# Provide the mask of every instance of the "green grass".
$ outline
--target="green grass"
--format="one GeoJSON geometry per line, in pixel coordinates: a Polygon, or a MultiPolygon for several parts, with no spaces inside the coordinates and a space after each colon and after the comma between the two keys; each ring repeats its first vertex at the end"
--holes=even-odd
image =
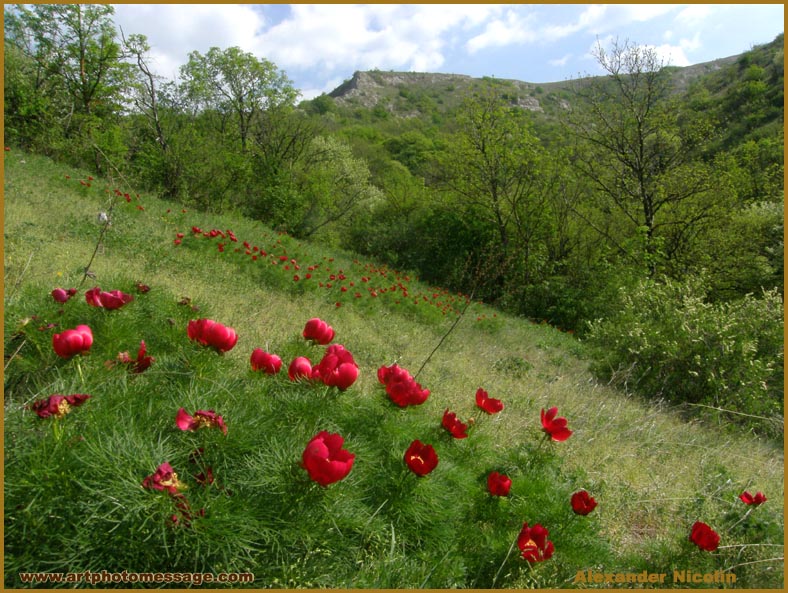
{"type": "Polygon", "coordinates": [[[466,299],[423,285],[412,277],[312,244],[298,242],[243,218],[188,211],[134,191],[117,180],[94,180],[86,187],[87,174],[14,150],[5,153],[5,586],[20,586],[19,571],[253,572],[256,587],[490,588],[571,587],[578,571],[671,573],[675,569],[704,573],[727,569],[737,575],[737,587],[783,587],[783,450],[780,443],[763,441],[725,426],[709,426],[595,383],[588,371],[582,342],[549,326],[530,324],[474,302],[417,379],[433,393],[423,406],[401,409],[389,402],[375,375],[378,367],[395,361],[415,374],[466,305],[466,299]],[[250,371],[249,356],[256,346],[278,353],[286,363],[302,354],[317,362],[325,348],[307,344],[299,334],[311,316],[328,320],[360,366],[360,379],[345,393],[315,385],[290,383],[285,370],[274,378],[250,371]],[[320,429],[340,433],[357,459],[348,477],[323,489],[298,465],[305,445],[320,429]],[[184,493],[192,510],[206,509],[187,524],[173,525],[169,516],[179,513],[171,496],[141,488],[141,481],[168,460],[188,487],[184,493]],[[223,356],[189,342],[185,324],[198,317],[209,317],[238,330],[239,344],[223,356]],[[511,547],[525,521],[546,526],[557,551],[551,560],[530,566],[511,547]],[[51,333],[82,323],[91,325],[96,340],[90,354],[77,360],[60,360],[51,349],[51,333]],[[53,393],[90,393],[92,398],[60,420],[38,418],[26,406],[53,393]],[[441,459],[434,473],[418,479],[403,466],[403,452],[415,437],[434,445],[441,459]],[[174,424],[179,409],[215,409],[228,423],[227,437],[214,428],[184,434],[174,424]],[[539,409],[556,405],[575,433],[565,443],[542,443],[539,409]],[[135,294],[135,300],[116,312],[92,309],[84,301],[84,290],[96,285],[135,294]],[[143,338],[156,362],[140,376],[104,364],[122,351],[134,353],[143,338]],[[702,552],[686,540],[697,519],[712,525],[722,536],[718,552],[702,552]],[[445,408],[478,420],[467,440],[453,440],[439,425],[445,408]],[[492,469],[509,474],[514,483],[509,498],[495,499],[486,494],[485,477],[492,469]],[[585,487],[600,504],[587,518],[572,514],[568,497],[585,487]],[[473,398],[478,386],[506,403],[497,416],[478,415],[473,398]],[[101,231],[95,216],[112,205],[112,223],[90,268],[95,277],[81,282],[101,231]],[[736,498],[743,490],[764,491],[770,500],[751,512],[736,498]],[[191,228],[233,230],[239,243],[204,237],[191,233],[191,228]],[[81,288],[77,296],[61,307],[48,294],[55,286],[81,288]],[[210,465],[217,481],[206,489],[194,477],[210,465]],[[243,241],[275,255],[252,261],[243,241]],[[113,195],[116,187],[132,196],[131,204],[113,195]],[[409,299],[390,287],[398,282],[407,286],[409,299]],[[149,293],[136,292],[138,280],[152,287],[149,293]],[[205,454],[196,464],[192,453],[201,446],[205,454]],[[185,233],[181,246],[173,245],[177,232],[185,233]],[[287,262],[270,263],[286,252],[287,262]],[[330,281],[341,269],[346,279],[330,281]]]}

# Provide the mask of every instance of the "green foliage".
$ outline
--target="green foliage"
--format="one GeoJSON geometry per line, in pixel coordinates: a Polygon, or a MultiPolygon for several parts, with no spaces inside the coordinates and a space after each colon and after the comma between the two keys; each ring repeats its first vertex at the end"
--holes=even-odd
{"type": "Polygon", "coordinates": [[[647,397],[662,399],[675,403],[698,404],[732,412],[727,419],[747,424],[762,433],[773,434],[783,426],[779,421],[783,414],[782,381],[783,357],[783,304],[780,295],[773,291],[766,292],[759,298],[750,295],[730,303],[708,303],[705,277],[696,277],[684,281],[644,282],[620,296],[620,313],[591,324],[589,340],[595,348],[595,370],[602,377],[618,385],[635,390],[647,397]]]}

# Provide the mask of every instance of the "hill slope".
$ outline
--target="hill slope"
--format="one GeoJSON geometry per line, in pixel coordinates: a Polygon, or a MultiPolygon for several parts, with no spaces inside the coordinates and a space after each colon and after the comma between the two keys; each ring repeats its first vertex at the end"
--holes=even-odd
{"type": "Polygon", "coordinates": [[[139,570],[254,572],[255,586],[436,587],[558,587],[573,582],[578,571],[669,573],[674,568],[709,574],[721,569],[736,574],[739,587],[782,587],[782,504],[783,452],[747,436],[683,421],[679,415],[596,384],[587,371],[581,343],[551,327],[531,324],[472,303],[449,334],[468,300],[424,286],[404,274],[280,235],[246,219],[177,210],[172,204],[136,194],[119,180],[96,180],[45,159],[12,151],[5,154],[5,308],[6,586],[19,586],[18,571],[139,570]],[[303,353],[318,361],[322,350],[300,338],[304,322],[313,316],[328,320],[360,366],[360,378],[346,393],[249,372],[249,353],[257,347],[281,353],[286,363],[303,353]],[[347,479],[323,489],[310,482],[298,464],[307,441],[321,429],[342,433],[357,461],[347,479]],[[377,380],[376,369],[395,362],[415,373],[428,360],[417,380],[433,392],[423,406],[402,410],[390,404],[377,380]],[[238,345],[221,357],[187,340],[186,321],[208,316],[238,330],[238,345]],[[94,285],[134,292],[136,298],[119,312],[88,308],[81,294],[61,307],[48,294],[57,286],[87,289],[94,285]],[[97,339],[91,356],[63,362],[50,351],[51,333],[88,320],[97,339]],[[523,522],[545,524],[556,547],[556,556],[529,569],[513,545],[523,522]],[[187,509],[139,485],[162,461],[171,461],[189,484],[187,509]],[[94,397],[57,424],[34,416],[28,405],[49,394],[90,391],[94,397]],[[442,461],[432,476],[416,479],[401,463],[406,445],[417,436],[435,444],[442,461]],[[212,406],[230,427],[226,438],[214,429],[182,434],[172,422],[179,405],[191,412],[212,406]],[[149,370],[137,376],[104,364],[122,350],[134,351],[143,336],[155,361],[149,370]],[[566,442],[543,442],[539,410],[553,406],[567,419],[574,435],[566,442]],[[694,521],[708,522],[722,534],[722,549],[710,555],[687,542],[694,521]],[[445,408],[477,421],[468,439],[454,441],[440,426],[445,408]],[[499,502],[486,494],[483,476],[495,467],[513,477],[512,496],[499,502]],[[196,448],[205,448],[218,482],[210,489],[188,470],[196,448]],[[587,517],[573,515],[568,494],[584,488],[599,501],[599,509],[587,517]],[[473,395],[480,386],[505,403],[504,411],[494,416],[479,414],[473,395]],[[745,489],[765,492],[770,500],[750,515],[738,496],[745,489]],[[238,242],[190,231],[194,227],[232,231],[238,242]],[[95,250],[102,227],[95,222],[99,211],[109,211],[113,222],[95,250]],[[381,292],[400,281],[422,304],[407,304],[400,289],[381,292]],[[150,293],[135,292],[137,281],[151,286],[150,293]],[[89,280],[82,274],[95,251],[89,280]]]}

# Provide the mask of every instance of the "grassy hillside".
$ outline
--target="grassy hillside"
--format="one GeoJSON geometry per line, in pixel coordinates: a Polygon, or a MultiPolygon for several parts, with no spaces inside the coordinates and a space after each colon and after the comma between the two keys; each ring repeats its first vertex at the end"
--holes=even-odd
{"type": "Polygon", "coordinates": [[[661,587],[710,586],[673,581],[673,570],[737,575],[736,587],[783,587],[783,450],[723,426],[706,426],[596,383],[588,372],[582,343],[552,327],[525,322],[421,283],[411,275],[289,238],[243,218],[190,211],[136,192],[121,179],[96,179],[45,159],[13,150],[5,153],[4,347],[5,351],[5,586],[21,586],[19,571],[254,572],[256,587],[492,588],[606,586],[575,581],[579,570],[606,573],[667,573],[661,587]],[[308,318],[327,320],[359,366],[359,379],[346,391],[287,378],[287,364],[299,355],[318,363],[326,347],[308,343],[300,334],[308,318]],[[347,477],[324,488],[311,481],[300,464],[306,444],[322,430],[341,434],[356,460],[347,477]],[[424,405],[400,408],[391,402],[377,379],[378,368],[395,362],[415,374],[429,357],[417,381],[432,392],[424,405]],[[207,317],[237,330],[238,345],[222,355],[188,340],[187,323],[207,317]],[[52,350],[52,335],[82,323],[92,327],[95,342],[88,355],[61,360],[52,350]],[[541,563],[521,559],[516,541],[524,522],[545,526],[556,553],[541,563]],[[433,445],[441,461],[431,474],[418,478],[405,467],[403,455],[414,438],[433,445]],[[63,418],[38,418],[30,404],[56,393],[92,395],[63,418]],[[212,408],[225,419],[227,435],[212,427],[184,433],[174,423],[180,406],[190,414],[212,408]],[[141,485],[163,462],[169,462],[187,487],[179,498],[141,485]],[[95,286],[131,294],[135,299],[115,312],[87,306],[83,292],[95,286]],[[562,443],[545,439],[539,412],[554,405],[574,434],[562,443]],[[285,366],[277,376],[250,371],[249,357],[255,347],[280,354],[285,366]],[[155,360],[147,371],[135,375],[117,361],[118,352],[136,353],[141,339],[155,360]],[[721,537],[718,550],[707,552],[688,541],[694,522],[707,522],[721,537]],[[453,439],[440,423],[447,408],[464,421],[474,418],[467,439],[453,439]],[[511,495],[500,499],[487,493],[486,477],[493,470],[512,478],[511,495]],[[489,416],[477,408],[473,397],[479,387],[504,403],[503,412],[489,416]],[[588,516],[573,514],[569,497],[584,488],[599,504],[588,516]],[[765,492],[768,502],[751,508],[737,498],[744,490],[765,492]],[[49,294],[56,287],[79,289],[75,297],[60,305],[49,294]],[[109,211],[112,223],[103,236],[98,212],[109,211]],[[88,279],[83,273],[95,250],[88,279]]]}

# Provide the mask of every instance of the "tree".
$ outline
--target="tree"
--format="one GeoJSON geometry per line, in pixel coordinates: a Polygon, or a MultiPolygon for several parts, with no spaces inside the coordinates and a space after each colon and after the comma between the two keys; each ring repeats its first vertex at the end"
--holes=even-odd
{"type": "Polygon", "coordinates": [[[231,116],[235,119],[241,150],[245,153],[250,134],[256,118],[265,110],[293,104],[299,94],[285,74],[277,69],[276,65],[264,58],[259,59],[237,47],[233,47],[223,50],[213,46],[204,56],[196,51],[190,52],[188,64],[182,66],[180,72],[186,95],[197,109],[215,110],[224,117],[231,116]]]}
{"type": "Polygon", "coordinates": [[[622,254],[634,262],[645,263],[652,274],[656,271],[656,262],[660,257],[679,258],[689,239],[711,218],[718,203],[714,199],[712,178],[708,168],[695,158],[698,146],[710,136],[710,127],[702,118],[689,122],[681,122],[682,108],[671,94],[670,78],[655,50],[617,41],[609,52],[597,44],[595,57],[608,76],[578,82],[576,107],[567,118],[568,132],[576,141],[572,162],[592,185],[596,196],[595,212],[575,211],[622,254]],[[615,212],[621,216],[614,222],[611,218],[615,212]],[[643,253],[636,247],[643,245],[643,253]]]}

